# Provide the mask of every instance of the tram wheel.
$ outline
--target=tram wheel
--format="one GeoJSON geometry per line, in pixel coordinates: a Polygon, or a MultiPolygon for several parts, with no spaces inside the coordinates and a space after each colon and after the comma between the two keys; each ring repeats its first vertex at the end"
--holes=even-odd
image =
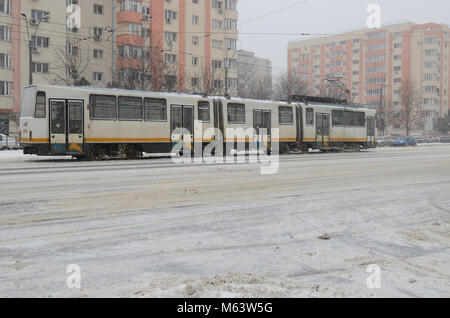
{"type": "Polygon", "coordinates": [[[131,159],[132,160],[137,159],[142,157],[142,152],[139,151],[137,147],[132,145],[128,145],[125,150],[125,152],[127,159],[131,159]]]}

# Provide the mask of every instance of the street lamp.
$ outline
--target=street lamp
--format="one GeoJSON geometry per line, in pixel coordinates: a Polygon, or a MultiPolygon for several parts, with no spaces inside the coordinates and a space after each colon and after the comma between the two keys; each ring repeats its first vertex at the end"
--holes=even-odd
{"type": "Polygon", "coordinates": [[[21,12],[21,15],[24,19],[26,23],[28,40],[29,56],[29,85],[33,85],[33,74],[32,69],[33,65],[32,56],[32,52],[34,47],[32,42],[32,38],[36,36],[39,27],[41,22],[48,19],[49,17],[48,15],[38,18],[38,23],[34,32],[33,37],[30,37],[29,26],[27,16],[24,12],[21,12]]]}

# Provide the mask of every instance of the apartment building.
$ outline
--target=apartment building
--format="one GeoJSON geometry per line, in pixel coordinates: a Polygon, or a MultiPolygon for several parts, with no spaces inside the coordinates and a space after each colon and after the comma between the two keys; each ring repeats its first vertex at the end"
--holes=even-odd
{"type": "Polygon", "coordinates": [[[288,43],[288,70],[297,75],[309,94],[315,94],[320,95],[326,88],[326,78],[339,78],[352,93],[353,101],[378,107],[382,104],[390,109],[401,107],[401,90],[403,82],[412,81],[418,90],[419,94],[419,100],[423,106],[425,121],[425,132],[430,133],[435,132],[438,118],[444,116],[449,110],[450,72],[450,66],[449,30],[447,25],[431,23],[425,24],[416,24],[409,22],[385,26],[380,29],[366,29],[328,37],[324,37],[288,43]]]}
{"type": "Polygon", "coordinates": [[[32,60],[31,69],[34,83],[46,83],[60,85],[86,84],[101,87],[113,86],[121,79],[131,76],[143,77],[144,81],[155,82],[161,79],[172,81],[174,90],[182,92],[208,92],[225,93],[226,86],[230,95],[237,95],[237,76],[236,49],[238,36],[237,25],[237,0],[57,0],[0,0],[0,130],[11,135],[18,134],[17,126],[23,87],[29,84],[29,39],[31,40],[32,60]],[[142,68],[139,61],[151,54],[154,68],[142,68]]]}
{"type": "Polygon", "coordinates": [[[256,57],[253,52],[241,50],[238,50],[237,55],[238,84],[238,95],[241,97],[254,97],[253,91],[261,89],[271,92],[272,90],[272,62],[268,59],[256,57]]]}

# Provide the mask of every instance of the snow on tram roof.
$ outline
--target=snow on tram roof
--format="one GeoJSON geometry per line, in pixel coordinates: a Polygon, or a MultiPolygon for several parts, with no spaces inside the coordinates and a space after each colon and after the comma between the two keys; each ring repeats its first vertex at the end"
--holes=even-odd
{"type": "Polygon", "coordinates": [[[129,94],[151,94],[155,96],[188,97],[193,98],[215,98],[232,102],[251,102],[265,104],[278,104],[282,105],[301,104],[308,106],[314,106],[331,107],[341,109],[350,109],[348,108],[363,110],[372,110],[364,105],[338,104],[334,104],[314,102],[302,103],[304,102],[298,102],[290,103],[286,101],[266,100],[261,100],[237,97],[232,97],[228,98],[224,96],[212,95],[192,94],[173,92],[161,92],[147,91],[129,90],[117,88],[102,88],[90,86],[65,86],[38,84],[40,85],[31,85],[33,86],[46,87],[58,89],[70,89],[75,90],[79,89],[88,90],[93,92],[104,93],[129,94]]]}
{"type": "Polygon", "coordinates": [[[161,92],[147,91],[129,90],[117,88],[102,88],[90,86],[67,86],[49,85],[43,84],[41,85],[34,85],[32,86],[46,87],[58,89],[72,89],[77,90],[81,89],[86,90],[97,92],[110,93],[135,94],[148,94],[164,96],[181,97],[188,97],[199,98],[203,97],[208,98],[215,98],[237,102],[245,102],[268,103],[274,103],[289,104],[288,102],[284,101],[267,100],[247,99],[249,98],[233,97],[227,98],[226,96],[214,95],[205,95],[200,93],[196,94],[192,94],[173,92],[161,92]]]}
{"type": "Polygon", "coordinates": [[[90,86],[69,86],[47,85],[43,84],[41,85],[34,85],[34,86],[54,88],[58,89],[87,90],[96,92],[111,93],[136,94],[145,94],[143,93],[158,95],[163,95],[193,97],[197,97],[201,95],[196,95],[183,93],[171,92],[161,92],[147,91],[129,90],[117,88],[102,88],[90,86]]]}

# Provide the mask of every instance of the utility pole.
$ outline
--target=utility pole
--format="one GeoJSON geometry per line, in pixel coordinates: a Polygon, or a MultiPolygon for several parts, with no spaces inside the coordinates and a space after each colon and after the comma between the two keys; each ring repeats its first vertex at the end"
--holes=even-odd
{"type": "Polygon", "coordinates": [[[35,31],[33,37],[30,37],[29,26],[27,15],[23,12],[22,11],[21,15],[24,19],[26,23],[28,39],[29,59],[29,85],[33,85],[33,64],[32,55],[34,46],[33,45],[32,40],[36,35],[41,22],[41,21],[46,20],[47,20],[49,16],[45,16],[38,19],[39,21],[35,31]]]}
{"type": "Polygon", "coordinates": [[[380,86],[380,112],[379,112],[381,116],[380,120],[381,120],[380,126],[381,125],[382,134],[384,137],[385,133],[385,111],[383,108],[383,86],[384,85],[380,86]]]}
{"type": "Polygon", "coordinates": [[[229,51],[231,51],[231,49],[227,48],[226,55],[225,60],[224,58],[225,76],[225,96],[229,96],[228,92],[229,88],[228,82],[229,80],[229,69],[231,62],[232,58],[233,60],[235,56],[237,51],[234,51],[230,58],[229,55],[229,51]]]}
{"type": "Polygon", "coordinates": [[[225,96],[228,96],[228,67],[225,62],[225,96]]]}

